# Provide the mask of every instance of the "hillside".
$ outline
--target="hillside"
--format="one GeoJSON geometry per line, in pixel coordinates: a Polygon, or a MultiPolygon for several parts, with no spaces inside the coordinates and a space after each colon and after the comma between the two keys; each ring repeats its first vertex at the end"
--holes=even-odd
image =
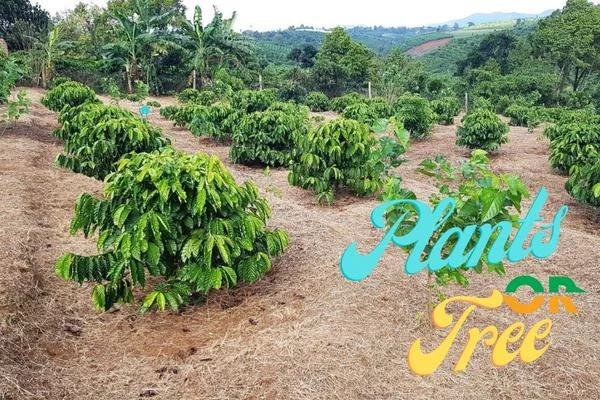
{"type": "Polygon", "coordinates": [[[468,26],[470,22],[476,25],[521,19],[533,19],[542,18],[551,14],[555,10],[547,10],[538,14],[532,14],[512,12],[479,13],[475,13],[461,19],[453,20],[441,23],[435,25],[452,25],[457,24],[461,27],[468,26]]]}

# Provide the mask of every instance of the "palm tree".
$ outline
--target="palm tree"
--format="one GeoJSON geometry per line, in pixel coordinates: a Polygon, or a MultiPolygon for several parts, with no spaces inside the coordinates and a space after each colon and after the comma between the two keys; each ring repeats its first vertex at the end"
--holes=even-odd
{"type": "Polygon", "coordinates": [[[186,41],[190,44],[193,54],[192,86],[196,90],[198,78],[202,86],[208,82],[213,71],[225,62],[231,62],[235,64],[242,64],[254,55],[251,43],[241,35],[232,30],[232,26],[235,20],[236,15],[235,11],[229,19],[223,19],[223,14],[215,7],[213,20],[205,28],[202,23],[202,11],[200,6],[196,6],[193,21],[184,21],[183,26],[186,41]]]}

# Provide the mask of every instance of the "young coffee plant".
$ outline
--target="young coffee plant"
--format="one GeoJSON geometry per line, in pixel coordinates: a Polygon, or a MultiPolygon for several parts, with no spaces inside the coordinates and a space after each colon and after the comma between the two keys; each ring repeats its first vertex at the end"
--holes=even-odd
{"type": "Polygon", "coordinates": [[[304,114],[281,111],[274,108],[263,112],[255,112],[244,116],[234,129],[232,139],[232,145],[230,151],[232,162],[249,165],[286,166],[290,164],[293,149],[299,137],[305,136],[308,128],[308,114],[304,114]]]}
{"type": "Polygon", "coordinates": [[[369,105],[365,103],[355,103],[345,108],[342,113],[342,117],[355,120],[365,124],[370,127],[376,123],[379,118],[375,110],[369,105]]]}
{"type": "MultiPolygon", "coordinates": [[[[485,151],[476,149],[468,161],[458,166],[453,165],[441,156],[423,161],[418,170],[422,174],[435,178],[436,191],[429,198],[430,208],[435,208],[443,199],[449,197],[455,199],[455,211],[435,231],[433,236],[421,255],[421,259],[427,259],[433,248],[443,233],[449,230],[488,222],[493,226],[506,220],[514,227],[518,226],[523,199],[530,197],[528,189],[518,176],[507,174],[496,174],[490,169],[489,160],[485,151]]],[[[385,216],[389,228],[400,220],[396,235],[400,236],[411,232],[418,220],[418,215],[413,207],[408,205],[399,205],[389,209],[385,216]]],[[[428,303],[428,309],[433,308],[432,293],[437,292],[435,285],[446,285],[452,282],[467,286],[469,282],[466,274],[471,270],[463,266],[456,269],[445,267],[434,273],[429,272],[429,278],[435,277],[435,283],[429,280],[430,297],[428,303]]],[[[387,201],[402,199],[416,200],[415,194],[401,187],[399,179],[389,179],[380,200],[387,201]]],[[[481,273],[485,270],[502,275],[506,272],[502,263],[490,264],[486,257],[499,233],[496,229],[488,241],[482,257],[474,267],[475,273],[481,273]]],[[[451,235],[440,250],[440,258],[447,259],[459,240],[458,235],[451,235]]],[[[475,231],[465,249],[465,254],[474,248],[481,236],[481,232],[475,231]]],[[[404,250],[408,253],[413,249],[407,246],[404,250]]]]}
{"type": "Polygon", "coordinates": [[[375,97],[371,99],[368,99],[366,103],[376,112],[377,118],[382,119],[387,119],[393,117],[395,113],[393,105],[385,99],[380,97],[375,97]]]}
{"type": "Polygon", "coordinates": [[[27,92],[22,88],[16,95],[16,100],[9,100],[6,107],[6,111],[4,116],[4,120],[7,124],[16,122],[23,115],[29,112],[29,107],[31,103],[31,99],[27,96],[27,92]]]}
{"type": "Polygon", "coordinates": [[[127,98],[129,101],[138,102],[143,102],[143,100],[147,98],[150,94],[150,86],[144,82],[139,80],[135,82],[135,93],[128,95],[127,98]]]}
{"type": "Polygon", "coordinates": [[[131,303],[134,299],[132,288],[145,285],[148,277],[155,277],[156,285],[144,298],[141,308],[142,313],[156,306],[160,311],[168,307],[174,310],[211,290],[223,287],[233,287],[240,283],[253,283],[262,277],[272,266],[272,258],[282,253],[288,244],[288,237],[284,230],[267,230],[266,223],[271,213],[266,200],[259,196],[257,187],[251,182],[239,185],[217,157],[203,154],[187,155],[169,148],[160,152],[134,154],[120,161],[117,171],[107,177],[104,198],[100,199],[85,193],[78,198],[71,224],[71,234],[82,231],[86,237],[98,234],[97,247],[99,255],[85,256],[68,253],[60,257],[56,264],[56,275],[66,280],[95,283],[92,293],[93,304],[99,309],[107,310],[119,302],[131,303]]]}
{"type": "Polygon", "coordinates": [[[304,98],[304,104],[309,107],[310,111],[317,112],[321,112],[328,111],[331,107],[331,103],[328,97],[324,93],[320,92],[311,92],[304,98]]]}
{"type": "Polygon", "coordinates": [[[427,100],[417,95],[407,95],[399,98],[398,99],[395,104],[396,113],[396,119],[402,122],[405,128],[409,132],[411,139],[422,139],[431,135],[431,131],[436,120],[436,115],[432,110],[427,100]]]}
{"type": "Polygon", "coordinates": [[[271,105],[277,101],[277,95],[275,91],[271,90],[254,91],[252,90],[243,90],[241,91],[235,92],[231,100],[231,104],[234,109],[249,113],[261,111],[266,111],[271,105]]]}
{"type": "Polygon", "coordinates": [[[206,115],[196,114],[189,125],[190,130],[193,134],[198,136],[203,134],[219,140],[229,140],[234,126],[235,118],[231,118],[236,112],[230,105],[229,103],[223,103],[219,102],[208,106],[206,115]]]}
{"type": "Polygon", "coordinates": [[[161,108],[161,104],[158,101],[152,100],[146,102],[146,105],[151,106],[149,107],[161,108]]]}
{"type": "Polygon", "coordinates": [[[295,156],[288,178],[291,185],[314,190],[317,194],[318,203],[333,204],[337,190],[343,187],[349,188],[359,195],[368,195],[377,192],[383,185],[383,177],[386,167],[380,143],[367,126],[359,122],[342,118],[338,118],[327,122],[299,138],[295,156]]]}
{"type": "Polygon", "coordinates": [[[343,112],[345,108],[351,105],[359,103],[365,103],[366,99],[358,93],[354,92],[335,98],[331,102],[331,109],[339,113],[343,112]]]}
{"type": "Polygon", "coordinates": [[[174,106],[165,106],[160,109],[160,115],[165,119],[173,121],[180,107],[174,106]]]}
{"type": "Polygon", "coordinates": [[[96,103],[100,102],[95,93],[91,88],[77,82],[72,81],[68,81],[57,86],[48,91],[41,101],[43,105],[53,111],[60,112],[66,107],[75,107],[87,102],[96,103]]]}
{"type": "Polygon", "coordinates": [[[456,144],[460,146],[464,146],[471,149],[481,149],[487,151],[492,151],[496,150],[503,144],[508,142],[508,138],[509,126],[503,123],[495,113],[486,109],[480,108],[470,111],[462,120],[462,125],[457,128],[457,139],[456,144]]]}
{"type": "Polygon", "coordinates": [[[577,165],[572,167],[570,172],[570,176],[565,186],[569,194],[579,201],[596,207],[600,207],[600,163],[597,159],[582,166],[577,165]]]}
{"type": "Polygon", "coordinates": [[[536,126],[541,122],[541,118],[536,108],[535,107],[531,107],[519,105],[512,105],[506,109],[505,114],[506,116],[511,118],[510,125],[514,126],[518,126],[532,128],[536,126]]]}
{"type": "Polygon", "coordinates": [[[585,123],[569,123],[565,124],[560,124],[556,127],[556,131],[551,134],[555,137],[550,144],[550,162],[553,168],[557,168],[560,172],[569,173],[572,166],[582,166],[591,162],[595,162],[600,155],[600,125],[596,125],[585,123]]]}
{"type": "Polygon", "coordinates": [[[453,124],[454,117],[457,116],[461,109],[459,102],[453,97],[444,97],[439,99],[433,100],[430,104],[433,111],[437,116],[437,123],[444,125],[449,125],[453,124]]]}
{"type": "Polygon", "coordinates": [[[185,89],[176,96],[178,100],[183,103],[191,103],[208,106],[218,101],[218,97],[216,93],[210,90],[204,90],[202,91],[194,89],[185,89]]]}
{"type": "Polygon", "coordinates": [[[150,126],[146,121],[139,118],[129,112],[115,106],[105,106],[101,104],[84,104],[75,109],[65,109],[60,118],[63,126],[55,132],[56,136],[64,140],[64,152],[57,157],[56,161],[59,166],[99,179],[103,179],[116,169],[116,162],[131,152],[149,152],[160,149],[169,144],[169,140],[163,137],[159,129],[150,126]]]}

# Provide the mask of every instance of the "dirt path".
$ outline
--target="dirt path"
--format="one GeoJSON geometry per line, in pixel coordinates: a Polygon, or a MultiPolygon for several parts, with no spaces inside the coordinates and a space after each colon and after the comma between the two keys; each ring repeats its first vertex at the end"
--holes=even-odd
{"type": "MultiPolygon", "coordinates": [[[[338,271],[339,255],[350,242],[358,241],[360,250],[370,250],[382,235],[370,226],[369,215],[377,200],[343,197],[331,208],[317,207],[310,192],[288,186],[286,170],[274,168],[267,176],[264,171],[230,164],[227,147],[193,137],[187,130],[175,129],[154,112],[149,121],[160,126],[178,148],[189,152],[204,151],[216,154],[227,164],[238,181],[254,179],[272,206],[271,225],[287,229],[292,243],[265,279],[253,286],[211,295],[207,304],[188,308],[180,313],[153,313],[140,317],[137,307],[124,306],[112,312],[100,314],[91,308],[89,287],[63,282],[54,276],[53,262],[63,251],[94,252],[94,241],[67,235],[74,200],[84,191],[100,194],[101,182],[53,167],[53,159],[62,149],[50,136],[57,117],[36,102],[27,121],[0,138],[0,255],[0,399],[131,399],[146,395],[155,399],[314,399],[375,399],[470,399],[599,398],[600,346],[595,338],[598,321],[600,274],[596,266],[598,239],[598,211],[573,203],[564,190],[565,177],[556,175],[548,166],[547,144],[536,134],[527,134],[525,129],[511,129],[510,142],[493,159],[495,169],[522,174],[534,194],[544,184],[552,196],[547,214],[568,203],[570,209],[557,254],[544,261],[529,259],[509,268],[507,277],[475,276],[469,294],[487,296],[492,288],[502,289],[511,278],[530,273],[545,281],[548,275],[568,275],[589,292],[575,299],[581,315],[560,314],[553,318],[552,347],[540,360],[530,365],[515,363],[497,370],[489,364],[489,349],[478,349],[467,371],[461,375],[450,372],[465,341],[456,344],[438,373],[424,380],[409,373],[405,359],[410,343],[420,336],[428,350],[437,346],[445,333],[424,327],[419,318],[426,300],[425,276],[407,277],[403,272],[404,254],[390,247],[372,277],[358,284],[345,281],[338,271]]],[[[442,153],[455,160],[467,154],[454,145],[454,127],[437,127],[431,140],[414,144],[408,155],[410,161],[399,168],[407,186],[423,196],[431,190],[431,183],[412,172],[423,158],[442,153]]],[[[470,317],[470,328],[492,324],[503,328],[519,319],[505,309],[495,312],[479,311],[470,317]]],[[[523,318],[528,326],[542,318],[542,314],[523,318]]],[[[465,294],[460,288],[450,287],[447,294],[465,294]]],[[[42,92],[32,91],[37,101],[42,92]]],[[[164,105],[173,100],[159,98],[164,105]]]]}

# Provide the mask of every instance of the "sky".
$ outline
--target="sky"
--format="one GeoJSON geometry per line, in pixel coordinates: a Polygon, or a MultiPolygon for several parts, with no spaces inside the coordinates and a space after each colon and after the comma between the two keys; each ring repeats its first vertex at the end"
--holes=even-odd
{"type": "MultiPolygon", "coordinates": [[[[191,17],[195,5],[200,5],[205,13],[205,21],[212,17],[212,5],[216,5],[227,17],[234,11],[238,12],[235,30],[272,30],[301,25],[330,28],[336,26],[371,26],[375,25],[389,27],[434,25],[451,20],[460,19],[474,13],[507,12],[539,13],[549,9],[562,8],[567,0],[418,0],[414,1],[390,0],[346,1],[300,0],[290,1],[276,0],[183,0],[191,17]]],[[[80,1],[76,0],[31,0],[38,3],[52,14],[72,8],[80,1]]],[[[104,6],[107,0],[84,0],[85,2],[104,6]]],[[[594,2],[599,4],[600,0],[594,2]]]]}

